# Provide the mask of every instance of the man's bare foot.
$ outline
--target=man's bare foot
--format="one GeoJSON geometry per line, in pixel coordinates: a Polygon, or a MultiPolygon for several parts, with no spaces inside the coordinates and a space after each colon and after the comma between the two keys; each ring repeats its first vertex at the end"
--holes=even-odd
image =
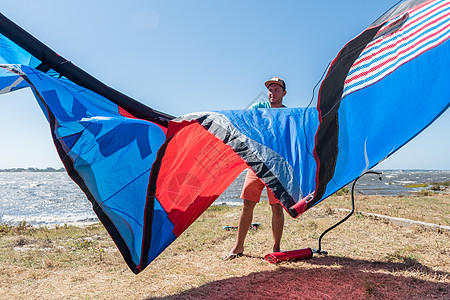
{"type": "Polygon", "coordinates": [[[224,260],[226,261],[235,259],[236,258],[240,257],[244,254],[242,252],[240,253],[229,253],[224,256],[223,259],[224,260]]]}

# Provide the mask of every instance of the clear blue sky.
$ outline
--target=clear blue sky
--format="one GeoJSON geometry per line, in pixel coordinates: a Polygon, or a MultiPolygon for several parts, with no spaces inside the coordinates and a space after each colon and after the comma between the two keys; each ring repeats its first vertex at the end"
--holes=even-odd
{"type": "MultiPolygon", "coordinates": [[[[153,108],[176,116],[191,112],[245,108],[260,93],[266,93],[263,82],[275,75],[285,79],[289,88],[284,102],[290,107],[306,106],[310,100],[313,88],[327,65],[342,47],[397,1],[330,0],[322,1],[227,1],[193,0],[189,1],[99,0],[56,1],[46,0],[16,0],[1,2],[2,13],[60,54],[105,83],[153,108]]],[[[51,139],[47,122],[29,90],[24,90],[0,96],[2,107],[0,111],[0,168],[25,167],[62,167],[51,139]]],[[[444,115],[416,138],[379,166],[385,169],[450,169],[450,111],[444,115]]]]}

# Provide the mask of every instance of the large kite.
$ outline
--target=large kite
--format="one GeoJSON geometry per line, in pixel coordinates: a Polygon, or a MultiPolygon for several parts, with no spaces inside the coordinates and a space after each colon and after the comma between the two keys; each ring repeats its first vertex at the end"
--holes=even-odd
{"type": "Polygon", "coordinates": [[[27,87],[31,88],[50,125],[53,141],[69,175],[80,187],[92,203],[94,210],[117,245],[127,264],[135,273],[139,273],[199,217],[244,169],[250,167],[273,192],[291,216],[296,217],[332,194],[393,153],[427,127],[450,106],[450,1],[408,0],[396,5],[345,46],[331,64],[321,85],[317,107],[306,108],[237,110],[192,114],[176,118],[149,108],[105,85],[54,52],[0,13],[0,94],[27,87]]]}

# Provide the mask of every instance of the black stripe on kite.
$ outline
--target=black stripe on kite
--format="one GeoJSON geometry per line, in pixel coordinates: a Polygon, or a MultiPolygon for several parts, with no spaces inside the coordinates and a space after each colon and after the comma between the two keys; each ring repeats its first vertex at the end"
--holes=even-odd
{"type": "Polygon", "coordinates": [[[320,200],[325,193],[327,185],[333,177],[338,154],[338,137],[339,133],[338,118],[338,112],[346,78],[349,71],[355,61],[369,42],[373,40],[382,24],[379,26],[367,29],[356,38],[348,43],[340,52],[334,62],[331,66],[327,75],[323,82],[320,90],[318,107],[320,124],[316,137],[316,143],[314,153],[318,166],[316,177],[316,189],[314,197],[307,205],[308,209],[320,200]]]}

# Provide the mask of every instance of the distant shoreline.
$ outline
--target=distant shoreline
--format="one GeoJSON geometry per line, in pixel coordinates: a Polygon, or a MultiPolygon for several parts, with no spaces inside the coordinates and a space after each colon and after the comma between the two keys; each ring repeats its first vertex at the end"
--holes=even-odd
{"type": "Polygon", "coordinates": [[[38,168],[28,167],[30,168],[16,168],[0,169],[0,172],[65,172],[65,169],[62,167],[58,169],[52,168],[53,167],[48,167],[44,169],[38,168]]]}

